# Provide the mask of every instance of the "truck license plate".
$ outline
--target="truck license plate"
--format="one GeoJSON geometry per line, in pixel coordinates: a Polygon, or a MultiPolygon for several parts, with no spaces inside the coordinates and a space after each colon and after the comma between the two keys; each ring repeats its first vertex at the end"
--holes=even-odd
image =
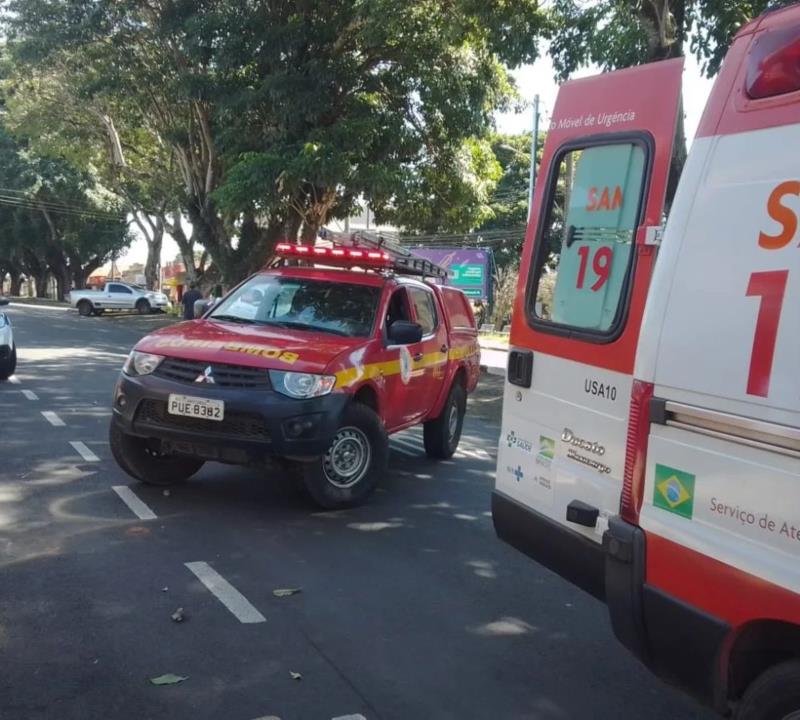
{"type": "Polygon", "coordinates": [[[170,414],[204,419],[218,421],[224,420],[224,401],[182,395],[170,394],[168,400],[168,411],[170,414]]]}

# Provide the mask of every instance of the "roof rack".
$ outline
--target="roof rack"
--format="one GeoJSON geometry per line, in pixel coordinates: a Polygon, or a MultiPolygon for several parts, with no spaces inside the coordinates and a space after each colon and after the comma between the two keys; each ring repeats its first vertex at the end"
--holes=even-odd
{"type": "Polygon", "coordinates": [[[320,233],[320,238],[331,245],[299,245],[291,243],[279,243],[276,247],[276,253],[279,257],[311,261],[315,260],[323,264],[388,271],[446,281],[448,276],[447,270],[425,258],[415,255],[406,248],[378,234],[360,232],[349,234],[335,234],[323,229],[320,233]]]}

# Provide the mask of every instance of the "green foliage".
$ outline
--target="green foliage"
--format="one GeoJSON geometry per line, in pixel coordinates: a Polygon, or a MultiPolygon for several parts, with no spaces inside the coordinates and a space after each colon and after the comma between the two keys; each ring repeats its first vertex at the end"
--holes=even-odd
{"type": "Polygon", "coordinates": [[[602,0],[590,3],[583,0],[554,0],[551,7],[551,52],[558,79],[565,80],[577,69],[588,64],[596,64],[605,69],[615,69],[682,55],[687,41],[708,77],[716,73],[735,33],[741,25],[765,10],[770,0],[602,0]]]}
{"type": "Polygon", "coordinates": [[[311,235],[331,217],[346,215],[362,197],[382,218],[426,228],[471,228],[488,218],[487,197],[499,172],[484,140],[494,110],[505,106],[514,93],[504,67],[532,61],[546,17],[534,0],[300,0],[296,2],[207,0],[154,3],[141,0],[11,0],[5,26],[15,63],[64,79],[76,106],[83,103],[113,117],[125,145],[138,147],[144,132],[147,146],[176,171],[163,177],[175,187],[197,235],[229,282],[263,263],[277,238],[311,235]]]}

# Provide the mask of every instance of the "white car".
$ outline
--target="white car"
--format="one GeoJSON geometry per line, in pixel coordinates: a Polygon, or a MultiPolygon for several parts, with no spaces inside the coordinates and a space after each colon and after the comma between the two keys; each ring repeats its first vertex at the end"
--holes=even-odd
{"type": "Polygon", "coordinates": [[[99,315],[106,310],[124,310],[135,311],[141,314],[147,314],[157,310],[167,310],[170,306],[170,302],[167,296],[162,293],[148,290],[139,286],[121,282],[108,282],[102,290],[75,290],[69,293],[69,301],[71,306],[76,308],[82,316],[99,315]]]}
{"type": "MultiPolygon", "coordinates": [[[[14,343],[11,322],[6,313],[0,312],[0,381],[6,380],[14,374],[16,367],[16,348],[14,343]]],[[[4,298],[0,298],[0,305],[6,305],[10,302],[4,298]]]]}

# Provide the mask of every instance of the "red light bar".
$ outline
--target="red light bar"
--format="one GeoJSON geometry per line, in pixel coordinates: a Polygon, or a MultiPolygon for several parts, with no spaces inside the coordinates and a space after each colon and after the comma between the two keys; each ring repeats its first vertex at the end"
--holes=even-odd
{"type": "Polygon", "coordinates": [[[756,40],[748,61],[746,84],[747,95],[753,99],[762,99],[800,90],[800,26],[765,33],[756,40]]]}
{"type": "Polygon", "coordinates": [[[276,254],[285,257],[309,256],[313,255],[321,260],[333,261],[337,264],[349,266],[368,266],[389,267],[393,263],[390,253],[379,251],[365,251],[360,249],[319,247],[306,245],[298,245],[290,243],[278,243],[275,247],[276,254]]]}

